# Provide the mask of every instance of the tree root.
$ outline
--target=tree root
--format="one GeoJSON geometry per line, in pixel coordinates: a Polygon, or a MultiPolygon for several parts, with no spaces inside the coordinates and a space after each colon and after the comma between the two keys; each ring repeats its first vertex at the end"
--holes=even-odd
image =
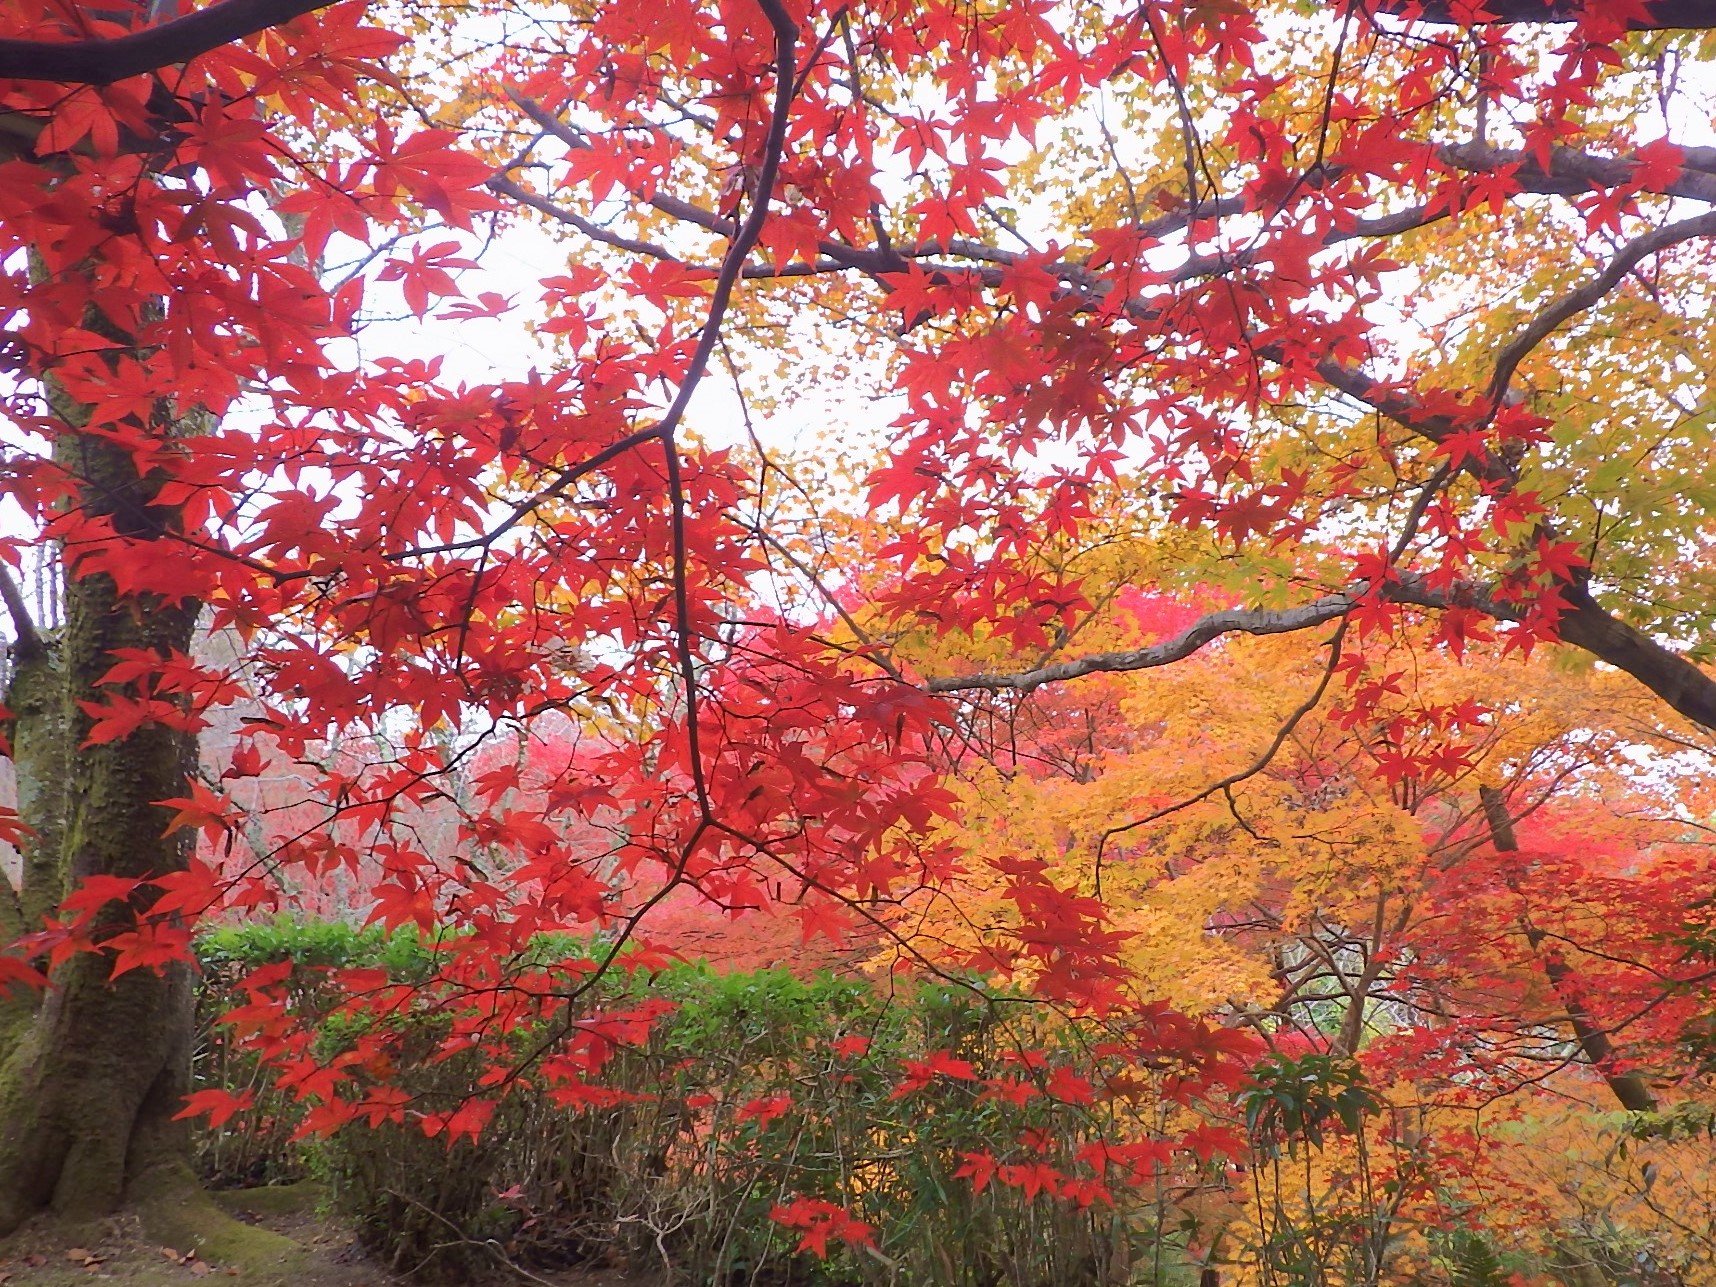
{"type": "MultiPolygon", "coordinates": [[[[287,1236],[240,1221],[195,1180],[188,1167],[181,1163],[164,1163],[133,1182],[127,1204],[137,1213],[149,1238],[167,1247],[193,1254],[216,1268],[235,1272],[236,1281],[258,1287],[287,1287],[304,1279],[312,1256],[310,1249],[287,1236]]],[[[318,1272],[317,1282],[326,1282],[325,1272],[318,1272]]],[[[354,1281],[363,1276],[354,1271],[354,1281]]]]}

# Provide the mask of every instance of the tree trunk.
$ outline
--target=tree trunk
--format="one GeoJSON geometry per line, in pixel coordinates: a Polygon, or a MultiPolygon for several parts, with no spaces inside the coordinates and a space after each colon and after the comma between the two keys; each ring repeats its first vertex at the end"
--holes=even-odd
{"type": "MultiPolygon", "coordinates": [[[[123,649],[188,654],[201,602],[126,592],[86,557],[95,550],[123,548],[146,562],[152,547],[181,535],[184,514],[159,502],[163,477],[140,471],[121,434],[89,431],[91,409],[72,398],[49,369],[37,373],[55,425],[54,459],[70,484],[62,524],[63,627],[38,628],[22,595],[0,567],[0,598],[13,623],[10,665],[3,692],[21,819],[29,827],[18,890],[0,878],[0,947],[42,925],[77,883],[101,875],[149,880],[187,867],[194,832],[165,833],[172,816],[156,802],[186,795],[197,766],[196,736],[180,727],[149,723],[118,740],[85,746],[93,721],[81,703],[137,692],[101,684],[123,649]]],[[[305,1251],[287,1238],[237,1222],[209,1201],[189,1170],[189,1128],[174,1120],[188,1091],[195,1024],[193,967],[189,961],[111,976],[111,955],[82,953],[53,967],[45,995],[0,994],[0,1237],[44,1209],[78,1220],[132,1203],[158,1241],[286,1283],[298,1278],[305,1251]]],[[[165,389],[152,407],[121,426],[153,447],[208,431],[211,416],[165,389]]],[[[99,292],[82,325],[116,343],[114,366],[138,361],[136,328],[101,313],[99,292]]],[[[37,148],[39,117],[0,115],[0,161],[37,148]]],[[[96,931],[123,931],[153,895],[145,886],[135,906],[112,901],[96,916],[96,931]]],[[[32,274],[50,270],[32,256],[32,274]]]]}
{"type": "MultiPolygon", "coordinates": [[[[160,971],[136,968],[110,980],[110,956],[85,953],[54,969],[46,995],[0,1030],[0,1234],[42,1208],[78,1218],[105,1213],[139,1192],[150,1173],[181,1163],[186,1139],[172,1119],[187,1091],[194,1022],[191,967],[181,962],[160,971]]],[[[189,831],[164,836],[171,814],[154,802],[186,794],[197,756],[194,735],[162,724],[143,725],[121,740],[84,746],[93,721],[78,703],[95,701],[120,649],[187,653],[200,604],[122,595],[106,573],[83,573],[68,552],[64,626],[57,639],[17,648],[8,692],[21,817],[37,833],[26,848],[23,885],[14,904],[27,929],[83,878],[102,875],[148,879],[184,868],[189,858],[189,831]]],[[[138,476],[129,452],[111,442],[78,432],[73,420],[55,454],[78,483],[80,509],[134,540],[160,539],[172,520],[152,506],[159,480],[138,476]]],[[[96,924],[105,931],[121,931],[134,915],[134,907],[114,901],[97,913],[96,924]]]]}
{"type": "MultiPolygon", "coordinates": [[[[1572,971],[1559,956],[1544,949],[1545,934],[1526,917],[1521,919],[1521,930],[1531,948],[1538,953],[1552,989],[1562,1003],[1581,1055],[1599,1074],[1622,1107],[1634,1113],[1655,1111],[1655,1098],[1644,1078],[1637,1073],[1615,1069],[1616,1054],[1610,1037],[1578,997],[1572,971]]],[[[1505,853],[1519,849],[1504,797],[1495,787],[1480,787],[1480,799],[1494,848],[1505,853]]]]}

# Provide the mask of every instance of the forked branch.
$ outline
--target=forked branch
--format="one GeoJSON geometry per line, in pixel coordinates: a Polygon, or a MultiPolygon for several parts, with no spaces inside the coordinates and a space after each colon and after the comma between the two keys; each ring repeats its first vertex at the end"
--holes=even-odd
{"type": "MultiPolygon", "coordinates": [[[[947,694],[976,691],[1028,693],[1041,686],[1096,673],[1121,673],[1163,666],[1187,657],[1227,634],[1269,635],[1296,632],[1345,616],[1372,594],[1368,583],[1360,581],[1347,590],[1289,609],[1229,609],[1205,615],[1176,637],[1141,649],[1100,653],[1015,673],[985,672],[933,679],[924,686],[931,692],[947,694]]],[[[1559,638],[1638,680],[1681,716],[1706,729],[1716,732],[1716,681],[1691,661],[1603,609],[1584,587],[1564,582],[1558,589],[1569,607],[1557,622],[1559,638]]],[[[1499,621],[1519,620],[1519,611],[1479,585],[1460,585],[1450,590],[1432,589],[1421,576],[1408,573],[1382,587],[1381,594],[1387,601],[1429,609],[1471,608],[1499,621]]]]}

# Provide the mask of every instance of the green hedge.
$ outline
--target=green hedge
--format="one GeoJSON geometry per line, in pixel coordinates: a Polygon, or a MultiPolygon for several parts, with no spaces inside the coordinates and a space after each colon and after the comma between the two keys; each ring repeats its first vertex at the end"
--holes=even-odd
{"type": "MultiPolygon", "coordinates": [[[[900,1062],[942,1050],[972,1063],[979,1077],[1024,1075],[1009,1054],[1023,1044],[1091,1070],[1079,1044],[1089,1036],[1019,1004],[999,1007],[954,984],[886,995],[864,980],[797,977],[783,970],[727,975],[684,964],[647,976],[614,972],[582,1001],[594,1010],[656,997],[675,1004],[644,1045],[622,1049],[605,1068],[603,1085],[627,1093],[626,1102],[581,1110],[557,1106],[536,1086],[508,1095],[479,1142],[449,1146],[413,1126],[350,1127],[307,1148],[289,1141],[305,1109],[266,1086],[252,1059],[224,1044],[213,1018],[235,1002],[237,979],[253,966],[292,959],[292,1002],[314,1019],[332,1009],[323,967],[380,966],[402,981],[426,976],[432,955],[415,937],[283,921],[218,931],[203,938],[205,1039],[199,1066],[204,1085],[254,1088],[257,1105],[200,1141],[204,1171],[217,1183],[271,1182],[319,1173],[369,1248],[398,1270],[452,1279],[503,1258],[534,1266],[595,1262],[625,1265],[688,1283],[908,1283],[971,1287],[1055,1287],[1140,1281],[1131,1267],[1177,1263],[1156,1240],[1154,1193],[1116,1189],[1120,1209],[1057,1200],[997,1181],[981,1189],[955,1175],[971,1152],[1049,1163],[1070,1176],[1092,1173],[1075,1155],[1086,1142],[1145,1134],[1155,1104],[1070,1104],[1040,1096],[1023,1105],[982,1093],[978,1082],[944,1077],[901,1095],[900,1062]],[[832,1241],[826,1261],[798,1252],[799,1235],[769,1218],[774,1207],[799,1197],[832,1202],[877,1229],[873,1250],[832,1241]]],[[[478,1068],[466,1057],[431,1063],[418,1057],[438,1045],[445,1019],[428,1013],[401,1021],[400,1084],[427,1110],[469,1095],[478,1068]]],[[[338,1044],[339,1024],[324,1024],[324,1040],[338,1044]]],[[[1189,1281],[1170,1267],[1160,1282],[1189,1281]]]]}

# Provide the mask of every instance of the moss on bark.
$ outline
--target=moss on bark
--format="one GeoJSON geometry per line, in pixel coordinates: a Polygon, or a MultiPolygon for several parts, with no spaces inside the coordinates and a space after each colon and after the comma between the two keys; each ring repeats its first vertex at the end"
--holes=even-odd
{"type": "Polygon", "coordinates": [[[18,932],[39,924],[58,904],[65,891],[61,859],[71,757],[76,745],[70,741],[68,689],[61,666],[57,641],[43,640],[36,654],[19,656],[4,701],[11,714],[10,740],[12,745],[20,816],[29,820],[34,833],[23,842],[21,877],[17,900],[18,932]]]}
{"type": "MultiPolygon", "coordinates": [[[[172,1120],[187,1089],[194,1018],[191,971],[186,962],[110,977],[110,960],[103,955],[80,955],[61,965],[34,1017],[0,1030],[7,1046],[0,1061],[0,1234],[43,1207],[73,1219],[116,1209],[134,1181],[185,1156],[184,1128],[172,1120]]],[[[185,794],[196,762],[195,737],[170,722],[145,725],[119,740],[85,746],[93,720],[78,703],[98,701],[119,650],[188,652],[199,604],[122,595],[107,573],[68,567],[64,626],[53,665],[19,671],[30,735],[15,750],[25,820],[39,835],[29,870],[39,889],[25,889],[22,903],[39,910],[57,903],[65,887],[95,874],[148,879],[183,869],[190,856],[185,834],[165,835],[169,814],[155,802],[185,794]]],[[[151,512],[159,481],[138,476],[129,453],[107,440],[69,433],[57,453],[81,487],[84,511],[146,541],[152,530],[135,526],[140,516],[159,521],[151,512]]],[[[115,901],[96,915],[96,930],[124,930],[135,915],[134,907],[115,901]]]]}
{"type": "Polygon", "coordinates": [[[245,1223],[232,1215],[197,1183],[189,1168],[182,1162],[169,1162],[142,1173],[133,1182],[131,1200],[150,1239],[196,1256],[219,1268],[238,1271],[237,1275],[245,1282],[297,1282],[303,1275],[311,1253],[303,1245],[275,1232],[245,1223]]]}

